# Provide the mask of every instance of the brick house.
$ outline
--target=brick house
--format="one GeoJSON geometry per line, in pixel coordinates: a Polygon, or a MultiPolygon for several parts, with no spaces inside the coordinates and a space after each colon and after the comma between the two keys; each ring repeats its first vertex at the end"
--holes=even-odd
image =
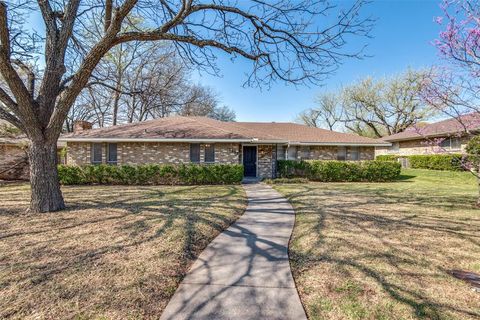
{"type": "Polygon", "coordinates": [[[17,138],[11,137],[0,137],[0,180],[27,180],[29,177],[29,170],[28,159],[26,151],[28,144],[28,139],[21,137],[17,138]]]}
{"type": "MultiPolygon", "coordinates": [[[[18,137],[0,137],[0,180],[29,180],[29,163],[27,154],[29,142],[29,140],[23,136],[18,137]]],[[[58,163],[65,163],[65,159],[62,153],[62,149],[66,145],[60,142],[57,145],[58,163]]]]}
{"type": "MultiPolygon", "coordinates": [[[[0,120],[0,180],[29,180],[29,163],[27,154],[29,143],[29,141],[24,133],[18,132],[13,133],[11,130],[13,127],[5,121],[0,120]]],[[[65,163],[65,161],[61,151],[64,146],[60,141],[57,146],[58,156],[58,163],[65,163]]]]}
{"type": "Polygon", "coordinates": [[[136,123],[93,129],[90,123],[82,121],[76,122],[74,132],[60,137],[60,141],[67,143],[67,165],[79,165],[104,163],[113,165],[122,164],[173,163],[197,163],[202,164],[217,163],[232,164],[237,163],[244,164],[245,176],[264,177],[274,177],[276,173],[276,159],[294,159],[349,160],[353,161],[374,159],[375,146],[388,146],[390,143],[350,134],[342,133],[291,123],[223,122],[203,117],[170,117],[136,123]]]}
{"type": "Polygon", "coordinates": [[[404,156],[411,155],[447,153],[463,153],[470,138],[480,130],[480,114],[476,113],[471,113],[458,118],[453,118],[429,124],[419,128],[410,128],[402,132],[382,138],[383,141],[390,142],[391,146],[376,146],[375,155],[381,155],[388,154],[404,156]]]}

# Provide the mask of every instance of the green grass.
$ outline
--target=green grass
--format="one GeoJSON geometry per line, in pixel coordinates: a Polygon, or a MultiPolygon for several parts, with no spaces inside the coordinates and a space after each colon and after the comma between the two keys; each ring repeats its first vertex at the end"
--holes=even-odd
{"type": "Polygon", "coordinates": [[[448,271],[454,269],[466,270],[480,273],[480,210],[474,208],[478,192],[475,178],[472,174],[463,172],[446,172],[410,169],[404,170],[398,181],[387,183],[315,183],[274,185],[275,189],[288,196],[296,211],[296,223],[290,245],[290,256],[292,268],[302,301],[310,319],[475,319],[480,317],[480,294],[474,292],[468,284],[449,275],[448,271]]]}
{"type": "Polygon", "coordinates": [[[0,186],[0,318],[29,319],[152,319],[158,318],[191,264],[206,245],[243,213],[246,203],[244,191],[240,186],[76,186],[62,188],[68,207],[66,211],[32,215],[24,214],[28,204],[28,185],[15,183],[0,186]]]}

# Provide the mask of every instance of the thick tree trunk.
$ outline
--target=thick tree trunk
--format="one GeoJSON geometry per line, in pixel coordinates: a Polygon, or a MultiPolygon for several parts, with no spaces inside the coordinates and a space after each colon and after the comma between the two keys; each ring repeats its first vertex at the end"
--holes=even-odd
{"type": "Polygon", "coordinates": [[[58,178],[56,141],[51,143],[40,140],[41,141],[32,141],[28,151],[30,167],[31,196],[30,211],[34,213],[57,211],[65,208],[63,197],[61,192],[58,178]]]}

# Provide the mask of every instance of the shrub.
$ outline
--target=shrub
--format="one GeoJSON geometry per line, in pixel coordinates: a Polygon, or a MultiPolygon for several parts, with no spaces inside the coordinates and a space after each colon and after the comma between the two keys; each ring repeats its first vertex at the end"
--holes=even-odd
{"type": "Polygon", "coordinates": [[[101,164],[102,165],[71,166],[59,165],[59,177],[60,183],[65,185],[86,184],[113,184],[136,185],[155,185],[170,184],[174,185],[179,184],[183,185],[200,184],[231,184],[240,183],[243,178],[243,166],[236,164],[232,165],[226,164],[199,165],[189,164],[185,165],[155,164],[140,165],[136,166],[126,165],[116,166],[101,164]]]}
{"type": "Polygon", "coordinates": [[[71,166],[59,165],[58,168],[59,180],[61,184],[66,185],[73,185],[84,184],[85,182],[84,176],[82,170],[82,168],[75,166],[71,166]]]}
{"type": "Polygon", "coordinates": [[[418,169],[444,170],[455,171],[460,171],[464,169],[460,166],[462,155],[460,154],[434,154],[432,155],[412,155],[407,157],[411,168],[418,169]]]}
{"type": "Polygon", "coordinates": [[[306,175],[307,165],[308,164],[304,161],[288,160],[278,160],[277,163],[277,170],[279,177],[284,178],[289,178],[298,176],[302,176],[306,175]]]}
{"type": "Polygon", "coordinates": [[[396,179],[400,175],[401,167],[400,163],[389,161],[362,161],[358,162],[344,161],[321,161],[317,160],[299,161],[295,161],[281,160],[278,166],[280,178],[307,178],[312,181],[333,182],[380,181],[388,181],[396,179]]]}
{"type": "Polygon", "coordinates": [[[308,178],[313,181],[334,182],[347,182],[364,181],[377,182],[394,180],[400,175],[401,167],[400,163],[388,161],[364,161],[358,162],[336,161],[309,161],[310,166],[308,172],[308,178]]]}
{"type": "Polygon", "coordinates": [[[480,163],[480,136],[475,136],[468,142],[466,147],[466,151],[468,155],[468,161],[475,166],[478,166],[480,163]]]}
{"type": "Polygon", "coordinates": [[[375,160],[380,161],[397,161],[399,157],[398,155],[379,155],[375,157],[375,160]]]}

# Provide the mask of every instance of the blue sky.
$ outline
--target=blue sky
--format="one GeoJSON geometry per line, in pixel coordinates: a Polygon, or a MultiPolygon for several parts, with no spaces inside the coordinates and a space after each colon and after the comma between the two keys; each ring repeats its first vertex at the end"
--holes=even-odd
{"type": "Polygon", "coordinates": [[[431,43],[438,35],[440,28],[434,21],[434,17],[441,15],[439,4],[440,0],[431,1],[423,0],[414,1],[400,0],[395,1],[385,0],[381,1],[375,0],[365,8],[364,13],[375,17],[377,21],[372,33],[373,38],[349,43],[352,49],[367,41],[368,45],[366,52],[370,57],[363,60],[347,60],[334,76],[330,77],[321,87],[295,87],[282,84],[274,84],[270,89],[242,88],[246,73],[252,68],[248,61],[237,59],[233,64],[227,55],[220,55],[218,61],[222,74],[221,78],[206,74],[196,75],[195,79],[202,84],[210,86],[218,92],[223,103],[232,108],[236,111],[238,121],[292,121],[300,111],[314,106],[314,99],[317,94],[327,91],[334,91],[342,86],[367,76],[381,77],[399,73],[409,67],[416,68],[423,68],[439,62],[436,50],[431,43]]]}

